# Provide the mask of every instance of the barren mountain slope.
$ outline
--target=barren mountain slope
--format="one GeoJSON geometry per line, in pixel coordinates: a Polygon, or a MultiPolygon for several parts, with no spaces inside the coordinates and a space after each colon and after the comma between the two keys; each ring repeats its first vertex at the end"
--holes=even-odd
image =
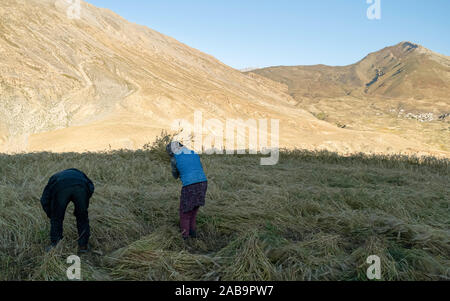
{"type": "Polygon", "coordinates": [[[320,148],[344,152],[436,152],[426,145],[401,139],[394,135],[380,135],[375,133],[343,130],[320,120],[295,105],[295,101],[286,92],[286,86],[255,75],[246,75],[223,64],[214,58],[148,28],[130,23],[108,10],[97,8],[83,1],[80,19],[71,20],[66,16],[67,2],[63,0],[1,0],[0,8],[0,151],[93,151],[124,148],[135,149],[150,141],[163,129],[169,129],[175,119],[184,118],[192,122],[194,111],[202,110],[205,119],[248,118],[272,118],[280,120],[280,134],[281,146],[291,147],[320,148]]]}
{"type": "Polygon", "coordinates": [[[416,141],[444,151],[450,151],[450,58],[433,52],[419,45],[408,42],[403,42],[397,45],[372,53],[356,64],[341,67],[317,66],[276,67],[254,70],[250,74],[258,74],[286,85],[290,95],[298,101],[297,105],[331,124],[348,129],[369,131],[381,133],[393,133],[411,141],[416,141]]]}
{"type": "MultiPolygon", "coordinates": [[[[7,0],[1,2],[0,47],[2,58],[0,62],[0,83],[2,98],[0,108],[2,124],[7,131],[3,131],[2,139],[13,138],[10,146],[27,139],[18,139],[29,134],[46,132],[69,127],[94,124],[99,138],[83,143],[105,149],[118,141],[134,139],[128,135],[108,141],[102,140],[103,131],[112,131],[117,126],[122,127],[129,123],[141,134],[147,133],[143,139],[148,139],[163,128],[170,127],[171,122],[177,118],[192,118],[194,110],[201,109],[213,116],[225,117],[231,113],[235,116],[254,115],[256,107],[261,111],[261,117],[269,110],[265,106],[272,106],[275,113],[279,110],[272,104],[291,101],[288,95],[260,83],[223,64],[209,56],[145,27],[132,24],[111,12],[83,2],[81,20],[68,20],[65,11],[67,6],[64,1],[32,1],[7,0]],[[136,125],[136,119],[140,119],[141,123],[136,125]]],[[[39,137],[32,136],[28,141],[30,149],[70,147],[70,134],[65,141],[40,141],[39,137]]]]}
{"type": "Polygon", "coordinates": [[[288,85],[290,94],[299,99],[303,97],[310,98],[352,96],[358,97],[363,96],[378,96],[396,98],[395,97],[421,99],[429,98],[447,99],[450,94],[450,58],[433,52],[419,45],[408,42],[404,42],[370,54],[356,64],[345,66],[334,67],[321,65],[313,66],[272,67],[250,71],[288,85]]]}

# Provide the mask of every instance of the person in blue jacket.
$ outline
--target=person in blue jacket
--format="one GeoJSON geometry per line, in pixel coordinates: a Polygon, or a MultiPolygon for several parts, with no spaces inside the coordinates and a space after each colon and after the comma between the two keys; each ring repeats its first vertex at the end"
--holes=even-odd
{"type": "Polygon", "coordinates": [[[172,175],[176,179],[181,179],[183,187],[182,186],[180,201],[180,226],[183,239],[186,240],[190,237],[195,239],[197,236],[196,218],[200,207],[204,206],[208,183],[199,155],[185,147],[180,142],[173,142],[166,146],[167,152],[171,158],[172,175]]]}
{"type": "Polygon", "coordinates": [[[47,249],[50,250],[56,246],[63,237],[63,223],[68,203],[73,201],[75,208],[74,214],[76,218],[79,238],[78,242],[79,246],[79,253],[85,253],[89,251],[88,242],[90,235],[90,228],[88,215],[89,201],[93,194],[95,188],[93,183],[82,171],[75,169],[70,169],[59,172],[51,177],[43,192],[41,199],[41,204],[50,221],[51,227],[50,232],[51,246],[47,249]]]}

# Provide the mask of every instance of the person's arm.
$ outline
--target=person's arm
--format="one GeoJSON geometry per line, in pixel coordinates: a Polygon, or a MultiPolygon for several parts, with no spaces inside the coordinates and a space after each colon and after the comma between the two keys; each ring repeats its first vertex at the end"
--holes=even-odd
{"type": "Polygon", "coordinates": [[[89,196],[88,198],[90,199],[94,193],[95,191],[95,186],[91,179],[83,172],[79,170],[75,169],[75,170],[79,172],[83,175],[87,182],[87,184],[89,196]]]}
{"type": "Polygon", "coordinates": [[[89,196],[90,199],[93,195],[95,191],[95,186],[92,181],[88,178],[87,177],[88,182],[89,196]]]}
{"type": "Polygon", "coordinates": [[[43,209],[46,214],[49,217],[47,218],[51,218],[51,186],[50,182],[52,181],[49,181],[44,190],[40,201],[43,209]]]}
{"type": "Polygon", "coordinates": [[[173,156],[171,159],[171,162],[172,174],[175,179],[178,179],[180,176],[179,171],[176,164],[176,160],[173,156]]]}
{"type": "Polygon", "coordinates": [[[87,181],[87,185],[89,190],[89,199],[91,198],[95,191],[95,186],[91,179],[88,177],[87,176],[87,175],[83,173],[87,181]]]}

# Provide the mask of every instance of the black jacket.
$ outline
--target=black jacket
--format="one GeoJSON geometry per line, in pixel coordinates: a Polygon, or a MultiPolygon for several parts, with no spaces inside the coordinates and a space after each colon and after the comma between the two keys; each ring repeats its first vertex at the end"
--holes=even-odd
{"type": "Polygon", "coordinates": [[[86,185],[88,193],[88,197],[91,198],[94,192],[95,188],[93,183],[84,173],[79,170],[75,169],[69,169],[58,173],[54,175],[50,178],[48,183],[44,190],[40,201],[43,208],[49,218],[50,218],[51,214],[51,203],[55,196],[57,192],[65,188],[77,185],[86,185]]]}

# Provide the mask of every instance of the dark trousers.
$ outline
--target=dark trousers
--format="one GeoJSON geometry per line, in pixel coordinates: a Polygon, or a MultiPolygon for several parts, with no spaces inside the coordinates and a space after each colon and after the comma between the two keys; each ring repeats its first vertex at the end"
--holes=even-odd
{"type": "Polygon", "coordinates": [[[180,225],[183,237],[188,237],[191,233],[196,231],[196,220],[197,214],[199,210],[199,207],[196,207],[195,209],[189,212],[184,213],[181,209],[180,212],[180,225]]]}
{"type": "Polygon", "coordinates": [[[78,242],[79,246],[87,246],[90,235],[90,230],[88,214],[89,200],[87,188],[82,185],[78,185],[74,186],[68,187],[57,192],[51,206],[51,225],[50,236],[52,244],[55,245],[63,238],[63,225],[65,214],[68,204],[72,201],[75,207],[74,214],[76,218],[79,238],[78,242]]]}

